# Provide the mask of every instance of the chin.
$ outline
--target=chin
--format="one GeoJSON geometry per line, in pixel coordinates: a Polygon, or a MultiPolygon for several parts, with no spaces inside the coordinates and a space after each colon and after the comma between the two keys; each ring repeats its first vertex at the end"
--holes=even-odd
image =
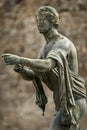
{"type": "Polygon", "coordinates": [[[44,31],[40,30],[39,29],[39,33],[44,33],[44,31]]]}
{"type": "Polygon", "coordinates": [[[44,34],[45,33],[48,31],[44,30],[40,30],[39,28],[39,32],[44,34]]]}
{"type": "Polygon", "coordinates": [[[41,30],[39,30],[39,33],[43,33],[43,31],[41,30]]]}

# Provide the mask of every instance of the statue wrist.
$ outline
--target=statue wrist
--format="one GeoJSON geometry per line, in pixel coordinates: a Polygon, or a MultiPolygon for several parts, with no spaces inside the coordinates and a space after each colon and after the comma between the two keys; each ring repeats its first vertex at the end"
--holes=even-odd
{"type": "Polygon", "coordinates": [[[18,64],[23,64],[22,59],[22,57],[19,57],[18,60],[18,64]]]}

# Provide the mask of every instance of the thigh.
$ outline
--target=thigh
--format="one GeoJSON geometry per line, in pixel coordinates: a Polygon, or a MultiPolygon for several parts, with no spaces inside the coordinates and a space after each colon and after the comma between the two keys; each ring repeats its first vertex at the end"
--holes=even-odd
{"type": "Polygon", "coordinates": [[[61,114],[59,110],[56,115],[57,116],[55,116],[51,125],[50,130],[70,130],[68,129],[73,130],[79,130],[79,120],[82,118],[86,111],[86,100],[84,99],[79,99],[77,100],[76,101],[76,106],[74,112],[74,116],[77,122],[77,125],[75,126],[72,125],[70,128],[61,124],[61,114]],[[77,127],[78,125],[78,129],[77,127]]]}
{"type": "Polygon", "coordinates": [[[74,102],[76,102],[76,106],[74,110],[74,116],[77,122],[77,124],[82,117],[83,117],[86,112],[86,99],[78,99],[74,102]]]}
{"type": "Polygon", "coordinates": [[[69,127],[61,125],[61,114],[59,110],[54,118],[50,128],[50,130],[69,130],[69,127]]]}

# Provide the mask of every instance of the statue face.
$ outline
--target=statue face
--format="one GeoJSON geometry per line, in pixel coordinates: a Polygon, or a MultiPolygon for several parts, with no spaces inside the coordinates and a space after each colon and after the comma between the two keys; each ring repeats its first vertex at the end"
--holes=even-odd
{"type": "Polygon", "coordinates": [[[51,25],[50,21],[48,21],[45,14],[43,13],[39,13],[36,17],[37,26],[40,33],[44,33],[43,34],[49,31],[51,26],[51,25]]]}

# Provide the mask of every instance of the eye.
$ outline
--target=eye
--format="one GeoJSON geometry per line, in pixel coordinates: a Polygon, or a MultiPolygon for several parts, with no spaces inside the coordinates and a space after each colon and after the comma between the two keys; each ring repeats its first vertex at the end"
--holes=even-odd
{"type": "Polygon", "coordinates": [[[45,19],[40,19],[40,22],[45,23],[46,23],[47,20],[45,19]]]}
{"type": "Polygon", "coordinates": [[[43,19],[39,19],[36,21],[43,23],[46,21],[43,19]]]}
{"type": "Polygon", "coordinates": [[[47,19],[40,18],[36,17],[36,22],[46,23],[47,21],[47,19]]]}
{"type": "Polygon", "coordinates": [[[46,22],[46,19],[43,19],[43,22],[46,22]]]}
{"type": "Polygon", "coordinates": [[[43,22],[43,19],[40,19],[40,22],[43,22]]]}

